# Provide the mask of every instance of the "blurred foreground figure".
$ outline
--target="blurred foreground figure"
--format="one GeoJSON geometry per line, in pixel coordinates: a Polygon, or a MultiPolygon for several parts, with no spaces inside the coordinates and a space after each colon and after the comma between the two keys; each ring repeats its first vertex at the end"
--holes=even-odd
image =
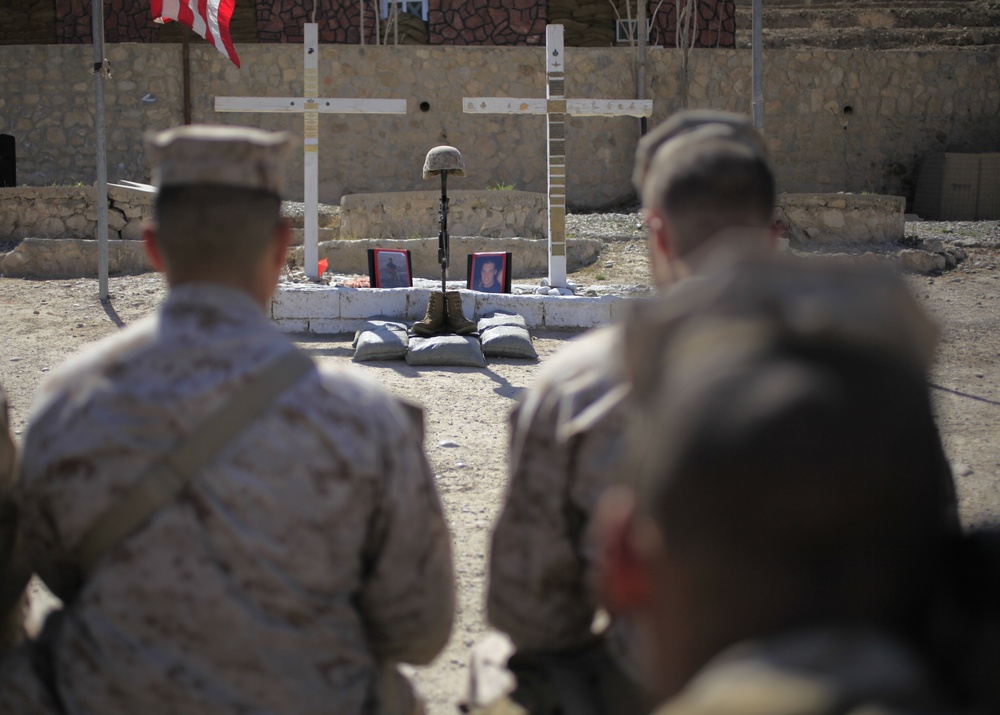
{"type": "Polygon", "coordinates": [[[25,590],[31,572],[18,537],[18,516],[14,500],[16,449],[9,427],[9,407],[5,391],[0,386],[0,655],[19,644],[24,636],[25,590]]]}
{"type": "MultiPolygon", "coordinates": [[[[508,495],[493,534],[487,607],[490,624],[508,635],[517,651],[509,665],[518,679],[514,699],[533,715],[579,711],[625,715],[648,712],[649,707],[630,670],[631,646],[627,628],[614,621],[607,630],[595,620],[599,608],[590,582],[593,556],[584,539],[601,491],[623,476],[624,449],[622,400],[630,388],[622,369],[620,326],[592,331],[547,363],[511,415],[510,480],[508,495]]],[[[676,114],[645,137],[638,148],[634,181],[643,201],[653,278],[659,291],[670,292],[704,270],[721,250],[750,254],[770,251],[776,235],[771,226],[775,192],[774,177],[763,141],[746,116],[724,112],[693,111],[676,114]]]]}
{"type": "Polygon", "coordinates": [[[452,620],[453,590],[449,538],[422,444],[422,416],[355,373],[317,368],[271,322],[265,312],[283,267],[290,230],[279,214],[286,135],[232,127],[181,127],[150,137],[149,146],[157,185],[156,224],[144,234],[151,261],[165,272],[171,291],[157,314],[94,347],[47,378],[34,407],[24,447],[21,505],[32,566],[67,607],[50,618],[38,643],[15,653],[0,666],[0,708],[3,712],[126,713],[414,713],[420,708],[396,663],[428,663],[444,646],[452,620]],[[129,521],[149,510],[140,524],[129,521]]]}
{"type": "Polygon", "coordinates": [[[965,605],[999,597],[997,570],[959,535],[953,485],[932,412],[926,379],[934,347],[934,329],[894,276],[800,263],[748,263],[707,278],[678,298],[641,305],[626,326],[626,366],[634,388],[629,396],[631,485],[607,491],[599,508],[603,595],[612,612],[637,619],[644,644],[647,683],[666,701],[662,715],[701,715],[996,712],[996,700],[986,707],[978,689],[986,681],[996,687],[998,602],[968,610],[965,605]],[[961,580],[982,570],[986,575],[962,597],[961,580]],[[972,638],[954,648],[961,632],[972,638]],[[956,553],[970,557],[958,567],[956,553]],[[982,642],[992,628],[993,644],[982,642]]]}

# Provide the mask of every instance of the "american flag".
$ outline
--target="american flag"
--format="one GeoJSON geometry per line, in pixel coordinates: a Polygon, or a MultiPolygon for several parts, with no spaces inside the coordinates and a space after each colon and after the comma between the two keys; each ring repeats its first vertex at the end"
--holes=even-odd
{"type": "Polygon", "coordinates": [[[151,9],[154,20],[158,22],[177,21],[187,26],[207,41],[239,67],[240,63],[232,42],[229,29],[230,20],[235,8],[235,0],[151,0],[151,9]]]}

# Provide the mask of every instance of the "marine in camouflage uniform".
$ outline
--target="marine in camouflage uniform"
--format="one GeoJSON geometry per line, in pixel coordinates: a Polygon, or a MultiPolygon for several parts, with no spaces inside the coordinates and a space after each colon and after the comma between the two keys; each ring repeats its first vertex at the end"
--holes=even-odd
{"type": "MultiPolygon", "coordinates": [[[[239,228],[203,249],[224,278],[190,277],[203,269],[170,248],[162,221],[159,243],[171,288],[159,312],[77,357],[45,381],[30,419],[22,468],[24,525],[36,571],[68,605],[44,633],[45,651],[24,652],[3,666],[0,705],[2,712],[46,712],[57,699],[67,713],[414,713],[420,707],[396,663],[427,663],[442,649],[450,631],[454,598],[449,536],[422,444],[421,412],[386,395],[375,383],[353,372],[314,366],[217,455],[173,501],[101,559],[85,583],[76,585],[75,545],[103,511],[120,498],[140,473],[275,358],[296,349],[263,312],[283,264],[288,235],[285,223],[253,267],[238,266],[247,238],[239,228]],[[224,272],[230,258],[238,274],[224,272]]],[[[267,193],[276,226],[285,137],[254,130],[198,127],[172,130],[152,140],[162,202],[166,190],[222,192],[214,198],[254,213],[254,204],[239,204],[242,190],[267,193]]],[[[205,205],[192,219],[183,209],[176,220],[204,220],[205,205]]]]}
{"type": "Polygon", "coordinates": [[[936,330],[898,277],[816,262],[748,262],[707,278],[680,298],[641,305],[624,328],[626,374],[633,387],[625,405],[629,415],[630,459],[626,482],[604,496],[597,515],[603,535],[602,591],[612,612],[628,615],[639,625],[647,646],[644,667],[648,682],[666,701],[656,715],[813,715],[946,713],[963,711],[942,665],[949,659],[931,648],[928,624],[958,624],[943,615],[939,594],[951,544],[958,536],[953,484],[934,420],[926,378],[934,351],[936,330]]]}
{"type": "MultiPolygon", "coordinates": [[[[619,355],[622,336],[619,326],[591,331],[548,362],[511,416],[511,458],[509,490],[493,534],[488,595],[489,623],[509,635],[519,653],[571,651],[594,643],[592,628],[598,603],[592,589],[593,556],[586,537],[596,503],[602,492],[623,474],[623,398],[629,390],[619,355]]],[[[745,116],[719,112],[695,111],[679,113],[645,137],[638,147],[635,182],[642,196],[650,232],[649,246],[654,282],[665,292],[707,263],[714,251],[736,246],[742,251],[766,250],[774,239],[771,224],[775,185],[764,143],[745,116]]],[[[612,623],[606,641],[627,671],[631,639],[621,623],[612,623]]]]}

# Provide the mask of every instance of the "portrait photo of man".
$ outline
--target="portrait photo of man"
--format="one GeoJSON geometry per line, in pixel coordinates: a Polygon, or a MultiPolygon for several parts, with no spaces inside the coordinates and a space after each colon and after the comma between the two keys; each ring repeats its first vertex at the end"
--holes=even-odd
{"type": "Polygon", "coordinates": [[[469,286],[472,290],[484,292],[500,293],[509,292],[510,288],[509,273],[509,253],[478,253],[470,255],[469,276],[469,286]]]}

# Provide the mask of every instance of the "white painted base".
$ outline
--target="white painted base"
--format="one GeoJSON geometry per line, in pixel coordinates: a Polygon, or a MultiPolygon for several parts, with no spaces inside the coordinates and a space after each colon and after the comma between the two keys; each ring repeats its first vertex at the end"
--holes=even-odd
{"type": "MultiPolygon", "coordinates": [[[[356,331],[369,319],[379,316],[410,322],[423,319],[431,290],[424,288],[378,289],[306,284],[280,285],[271,303],[271,317],[283,331],[330,334],[356,331]]],[[[587,329],[608,324],[621,318],[633,299],[619,296],[590,297],[495,294],[461,290],[465,315],[474,320],[494,310],[508,310],[523,316],[529,328],[572,329],[587,329]]]]}

